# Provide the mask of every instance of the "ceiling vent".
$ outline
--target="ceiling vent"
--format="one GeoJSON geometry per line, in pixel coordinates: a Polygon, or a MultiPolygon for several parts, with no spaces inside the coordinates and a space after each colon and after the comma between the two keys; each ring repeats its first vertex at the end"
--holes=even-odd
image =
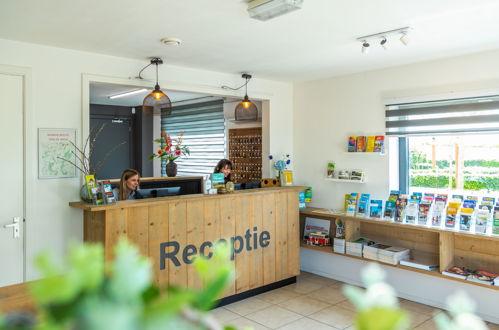
{"type": "Polygon", "coordinates": [[[253,0],[248,3],[248,10],[250,17],[258,20],[265,21],[284,14],[301,8],[302,6],[303,0],[253,0]]]}

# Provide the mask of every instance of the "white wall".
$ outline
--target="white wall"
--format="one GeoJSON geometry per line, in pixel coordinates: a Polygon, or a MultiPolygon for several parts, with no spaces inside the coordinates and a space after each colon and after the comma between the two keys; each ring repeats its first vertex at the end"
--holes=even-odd
{"type": "Polygon", "coordinates": [[[312,186],[314,193],[314,205],[326,207],[342,207],[344,194],[351,192],[371,193],[373,198],[386,199],[389,191],[388,178],[389,174],[388,157],[363,154],[351,154],[345,153],[348,135],[367,135],[384,134],[384,101],[393,98],[401,98],[450,93],[470,92],[495,88],[499,94],[499,50],[477,54],[362,73],[323,80],[298,83],[294,85],[294,161],[297,183],[312,186]],[[334,160],[338,168],[359,168],[365,170],[368,182],[364,185],[358,184],[330,182],[324,180],[327,160],[334,160]]]}
{"type": "MultiPolygon", "coordinates": [[[[313,186],[313,206],[342,208],[345,194],[350,192],[371,193],[373,198],[386,199],[389,191],[389,158],[372,155],[355,155],[344,153],[349,135],[371,135],[384,132],[384,100],[392,98],[422,97],[427,99],[432,95],[450,93],[461,96],[468,93],[491,89],[499,90],[499,51],[492,51],[477,54],[356,74],[323,80],[298,83],[294,85],[294,143],[295,177],[298,184],[313,186]],[[324,180],[326,164],[328,160],[335,160],[338,168],[360,168],[366,171],[368,180],[366,184],[337,183],[324,180]]],[[[441,280],[428,276],[386,267],[389,274],[388,279],[402,297],[441,307],[446,296],[457,289],[468,290],[479,307],[480,315],[490,321],[499,322],[496,303],[499,299],[499,291],[481,288],[448,280],[441,280]]],[[[301,265],[303,269],[334,278],[359,284],[358,273],[367,262],[354,260],[310,250],[302,249],[301,265]]],[[[369,56],[364,59],[369,62],[369,56]]]]}
{"type": "MultiPolygon", "coordinates": [[[[81,132],[88,132],[88,118],[82,118],[88,98],[88,87],[84,88],[88,81],[112,81],[115,77],[121,84],[129,77],[135,77],[141,68],[147,64],[146,58],[142,61],[12,41],[0,39],[0,64],[32,68],[32,95],[27,96],[32,102],[31,118],[27,118],[29,132],[26,147],[31,159],[36,160],[37,147],[36,128],[77,128],[81,132]]],[[[38,277],[33,265],[33,256],[45,249],[60,257],[65,254],[69,241],[82,241],[82,211],[70,208],[68,202],[78,200],[80,178],[51,180],[37,180],[37,161],[30,161],[27,166],[28,195],[33,197],[27,206],[26,229],[27,281],[38,277]]],[[[292,109],[292,84],[254,78],[251,82],[254,98],[267,99],[271,103],[270,122],[270,152],[282,152],[293,141],[293,125],[291,116],[281,117],[292,109]]],[[[163,65],[160,69],[160,84],[163,89],[197,92],[213,95],[240,96],[221,89],[222,85],[240,85],[240,76],[194,69],[163,65]]],[[[152,79],[154,75],[154,70],[145,71],[145,76],[152,79]]],[[[136,79],[130,79],[130,85],[137,84],[136,79]]],[[[0,145],[9,142],[1,140],[0,145]]]]}

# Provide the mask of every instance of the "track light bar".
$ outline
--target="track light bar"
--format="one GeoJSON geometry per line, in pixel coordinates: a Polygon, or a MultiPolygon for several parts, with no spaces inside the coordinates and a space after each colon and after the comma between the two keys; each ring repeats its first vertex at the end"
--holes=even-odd
{"type": "Polygon", "coordinates": [[[362,53],[367,53],[370,45],[369,41],[373,41],[373,39],[378,39],[379,45],[383,47],[385,50],[388,49],[388,40],[390,36],[396,35],[400,35],[399,39],[403,44],[407,46],[409,42],[408,34],[411,27],[404,27],[396,29],[393,30],[385,31],[373,34],[360,37],[356,39],[358,41],[362,43],[362,53]]]}
{"type": "Polygon", "coordinates": [[[364,36],[357,38],[357,40],[362,42],[363,41],[367,39],[382,38],[387,36],[388,35],[393,35],[398,33],[403,34],[403,33],[408,34],[410,27],[402,27],[404,28],[400,28],[392,30],[382,32],[364,36]]]}

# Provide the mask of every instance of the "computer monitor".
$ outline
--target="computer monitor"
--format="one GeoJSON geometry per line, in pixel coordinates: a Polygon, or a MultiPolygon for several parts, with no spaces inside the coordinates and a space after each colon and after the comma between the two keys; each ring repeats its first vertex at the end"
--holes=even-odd
{"type": "Polygon", "coordinates": [[[180,195],[180,187],[164,187],[166,188],[161,188],[143,189],[137,190],[136,195],[136,199],[153,198],[160,197],[173,196],[180,195]]]}

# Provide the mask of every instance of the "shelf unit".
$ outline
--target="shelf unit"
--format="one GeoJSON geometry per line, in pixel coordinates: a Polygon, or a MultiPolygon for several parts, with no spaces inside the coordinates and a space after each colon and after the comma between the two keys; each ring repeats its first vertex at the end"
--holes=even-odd
{"type": "Polygon", "coordinates": [[[342,153],[351,155],[354,154],[362,155],[379,156],[385,156],[386,154],[387,153],[375,152],[351,152],[345,151],[342,153]]]}
{"type": "Polygon", "coordinates": [[[360,183],[366,183],[366,180],[357,180],[345,179],[329,178],[325,178],[325,180],[329,181],[338,182],[355,183],[359,184],[360,183]]]}
{"type": "Polygon", "coordinates": [[[495,273],[499,273],[499,237],[460,232],[454,230],[435,228],[356,217],[339,214],[329,214],[314,212],[322,209],[314,208],[308,208],[300,211],[300,219],[301,247],[350,258],[374,262],[389,266],[465,283],[495,290],[499,290],[498,286],[487,285],[442,275],[441,272],[454,265],[468,268],[484,270],[495,273]],[[345,224],[345,237],[346,241],[352,241],[360,237],[366,237],[381,243],[394,245],[410,249],[412,255],[424,254],[433,256],[439,260],[439,269],[434,271],[428,271],[400,265],[393,265],[365,258],[334,252],[331,246],[321,247],[307,245],[302,241],[305,219],[308,217],[330,220],[330,232],[334,233],[336,229],[334,220],[339,219],[343,220],[345,224]]]}
{"type": "Polygon", "coordinates": [[[262,130],[261,127],[249,128],[229,129],[229,158],[232,162],[233,166],[233,171],[232,178],[235,183],[242,183],[255,181],[259,181],[262,176],[262,130]]]}

